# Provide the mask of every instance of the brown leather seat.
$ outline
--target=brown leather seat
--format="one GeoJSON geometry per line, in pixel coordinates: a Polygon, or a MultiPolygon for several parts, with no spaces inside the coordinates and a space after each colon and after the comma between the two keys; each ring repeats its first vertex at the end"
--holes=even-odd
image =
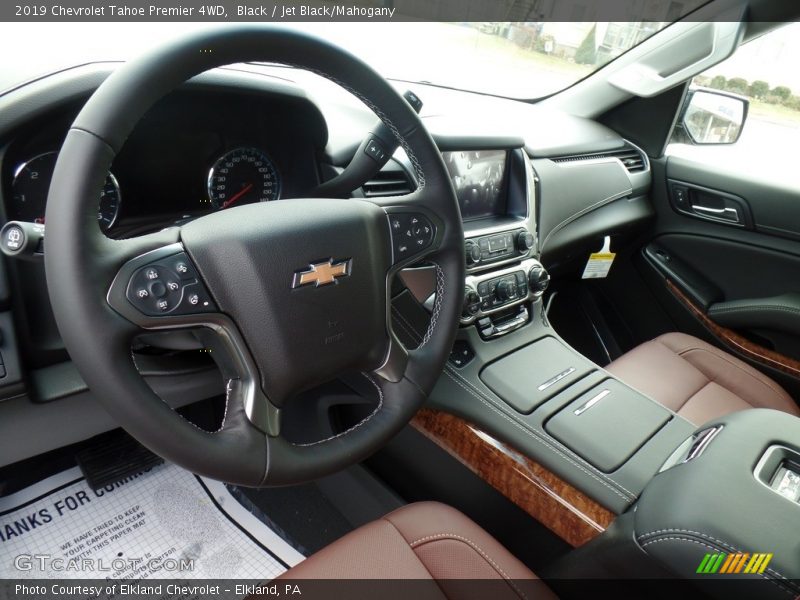
{"type": "Polygon", "coordinates": [[[457,510],[437,502],[422,502],[405,506],[348,534],[286,572],[280,579],[369,580],[435,580],[435,584],[425,588],[424,597],[444,598],[485,597],[486,588],[473,583],[494,583],[490,589],[494,600],[555,598],[551,591],[524,565],[483,529],[457,510]],[[465,580],[470,580],[471,586],[458,585],[465,580]]]}
{"type": "Polygon", "coordinates": [[[668,333],[635,348],[610,364],[606,369],[625,383],[647,395],[697,425],[729,413],[750,408],[770,408],[784,411],[794,415],[800,415],[797,404],[776,382],[735,357],[695,337],[680,333],[668,333]]]}

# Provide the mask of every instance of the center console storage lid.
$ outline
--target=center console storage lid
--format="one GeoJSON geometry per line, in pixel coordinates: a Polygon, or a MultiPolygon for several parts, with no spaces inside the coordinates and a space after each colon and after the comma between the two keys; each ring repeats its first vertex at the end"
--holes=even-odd
{"type": "Polygon", "coordinates": [[[613,472],[623,464],[659,430],[671,419],[671,413],[660,405],[614,379],[607,379],[597,386],[584,393],[553,416],[545,424],[546,431],[604,473],[613,472]]]}
{"type": "Polygon", "coordinates": [[[771,409],[753,409],[733,413],[702,426],[696,435],[697,440],[709,438],[699,434],[714,426],[721,427],[709,442],[693,445],[695,450],[670,461],[645,487],[635,513],[635,533],[638,544],[643,550],[679,576],[697,578],[698,582],[723,577],[742,579],[769,580],[761,589],[760,597],[792,598],[800,595],[800,506],[795,489],[782,485],[786,469],[800,471],[800,418],[771,409]],[[700,568],[706,554],[719,556],[709,571],[700,568]],[[737,554],[748,555],[739,559],[743,568],[734,567],[731,576],[728,559],[734,560],[737,554]],[[760,573],[759,558],[766,567],[760,573]]]}
{"type": "Polygon", "coordinates": [[[593,365],[555,338],[548,336],[524,347],[488,365],[480,374],[482,381],[495,393],[519,413],[528,414],[545,401],[583,377],[593,369],[593,365]]]}

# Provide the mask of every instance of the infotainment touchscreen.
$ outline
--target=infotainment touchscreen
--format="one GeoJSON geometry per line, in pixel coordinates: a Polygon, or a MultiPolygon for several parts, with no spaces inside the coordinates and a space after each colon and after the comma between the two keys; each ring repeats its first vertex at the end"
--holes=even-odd
{"type": "Polygon", "coordinates": [[[463,220],[469,220],[504,214],[505,210],[505,179],[507,150],[483,150],[481,151],[462,151],[444,152],[443,156],[458,198],[463,220]]]}

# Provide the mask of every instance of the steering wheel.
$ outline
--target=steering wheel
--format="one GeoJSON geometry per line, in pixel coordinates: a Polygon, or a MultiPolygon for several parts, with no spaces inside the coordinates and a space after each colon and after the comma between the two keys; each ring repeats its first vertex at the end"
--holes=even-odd
{"type": "Polygon", "coordinates": [[[284,28],[240,27],[193,35],[119,67],[93,94],[74,121],[59,155],[48,196],[45,268],[52,308],[67,350],[91,390],[120,425],[155,453],[196,473],[246,486],[284,485],[311,480],[365,459],[408,423],[436,382],[451,349],[461,309],[464,276],[463,231],[457,199],[438,149],[415,112],[383,78],[358,58],[320,39],[284,28]],[[233,207],[154,234],[112,241],[101,232],[96,216],[97,200],[114,157],[149,106],[190,78],[220,65],[262,60],[310,70],[346,88],[370,107],[398,138],[415,169],[419,188],[404,196],[363,199],[292,199],[233,207]],[[226,411],[219,431],[207,433],[179,415],[153,392],[136,369],[131,350],[132,339],[145,332],[183,328],[202,331],[227,381],[226,411]],[[362,371],[377,389],[377,409],[355,426],[328,439],[301,445],[281,436],[281,411],[301,391],[351,371],[362,371]],[[390,292],[392,279],[403,266],[424,259],[436,266],[437,292],[430,325],[419,348],[407,350],[390,329],[390,292]]]}

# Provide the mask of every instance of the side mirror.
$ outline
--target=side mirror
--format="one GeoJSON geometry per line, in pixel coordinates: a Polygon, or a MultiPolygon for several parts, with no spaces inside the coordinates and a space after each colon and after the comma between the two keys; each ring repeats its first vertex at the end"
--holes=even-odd
{"type": "Polygon", "coordinates": [[[687,96],[681,122],[682,128],[693,144],[733,144],[739,139],[746,119],[749,107],[749,100],[740,96],[715,90],[699,89],[693,89],[687,96]]]}

